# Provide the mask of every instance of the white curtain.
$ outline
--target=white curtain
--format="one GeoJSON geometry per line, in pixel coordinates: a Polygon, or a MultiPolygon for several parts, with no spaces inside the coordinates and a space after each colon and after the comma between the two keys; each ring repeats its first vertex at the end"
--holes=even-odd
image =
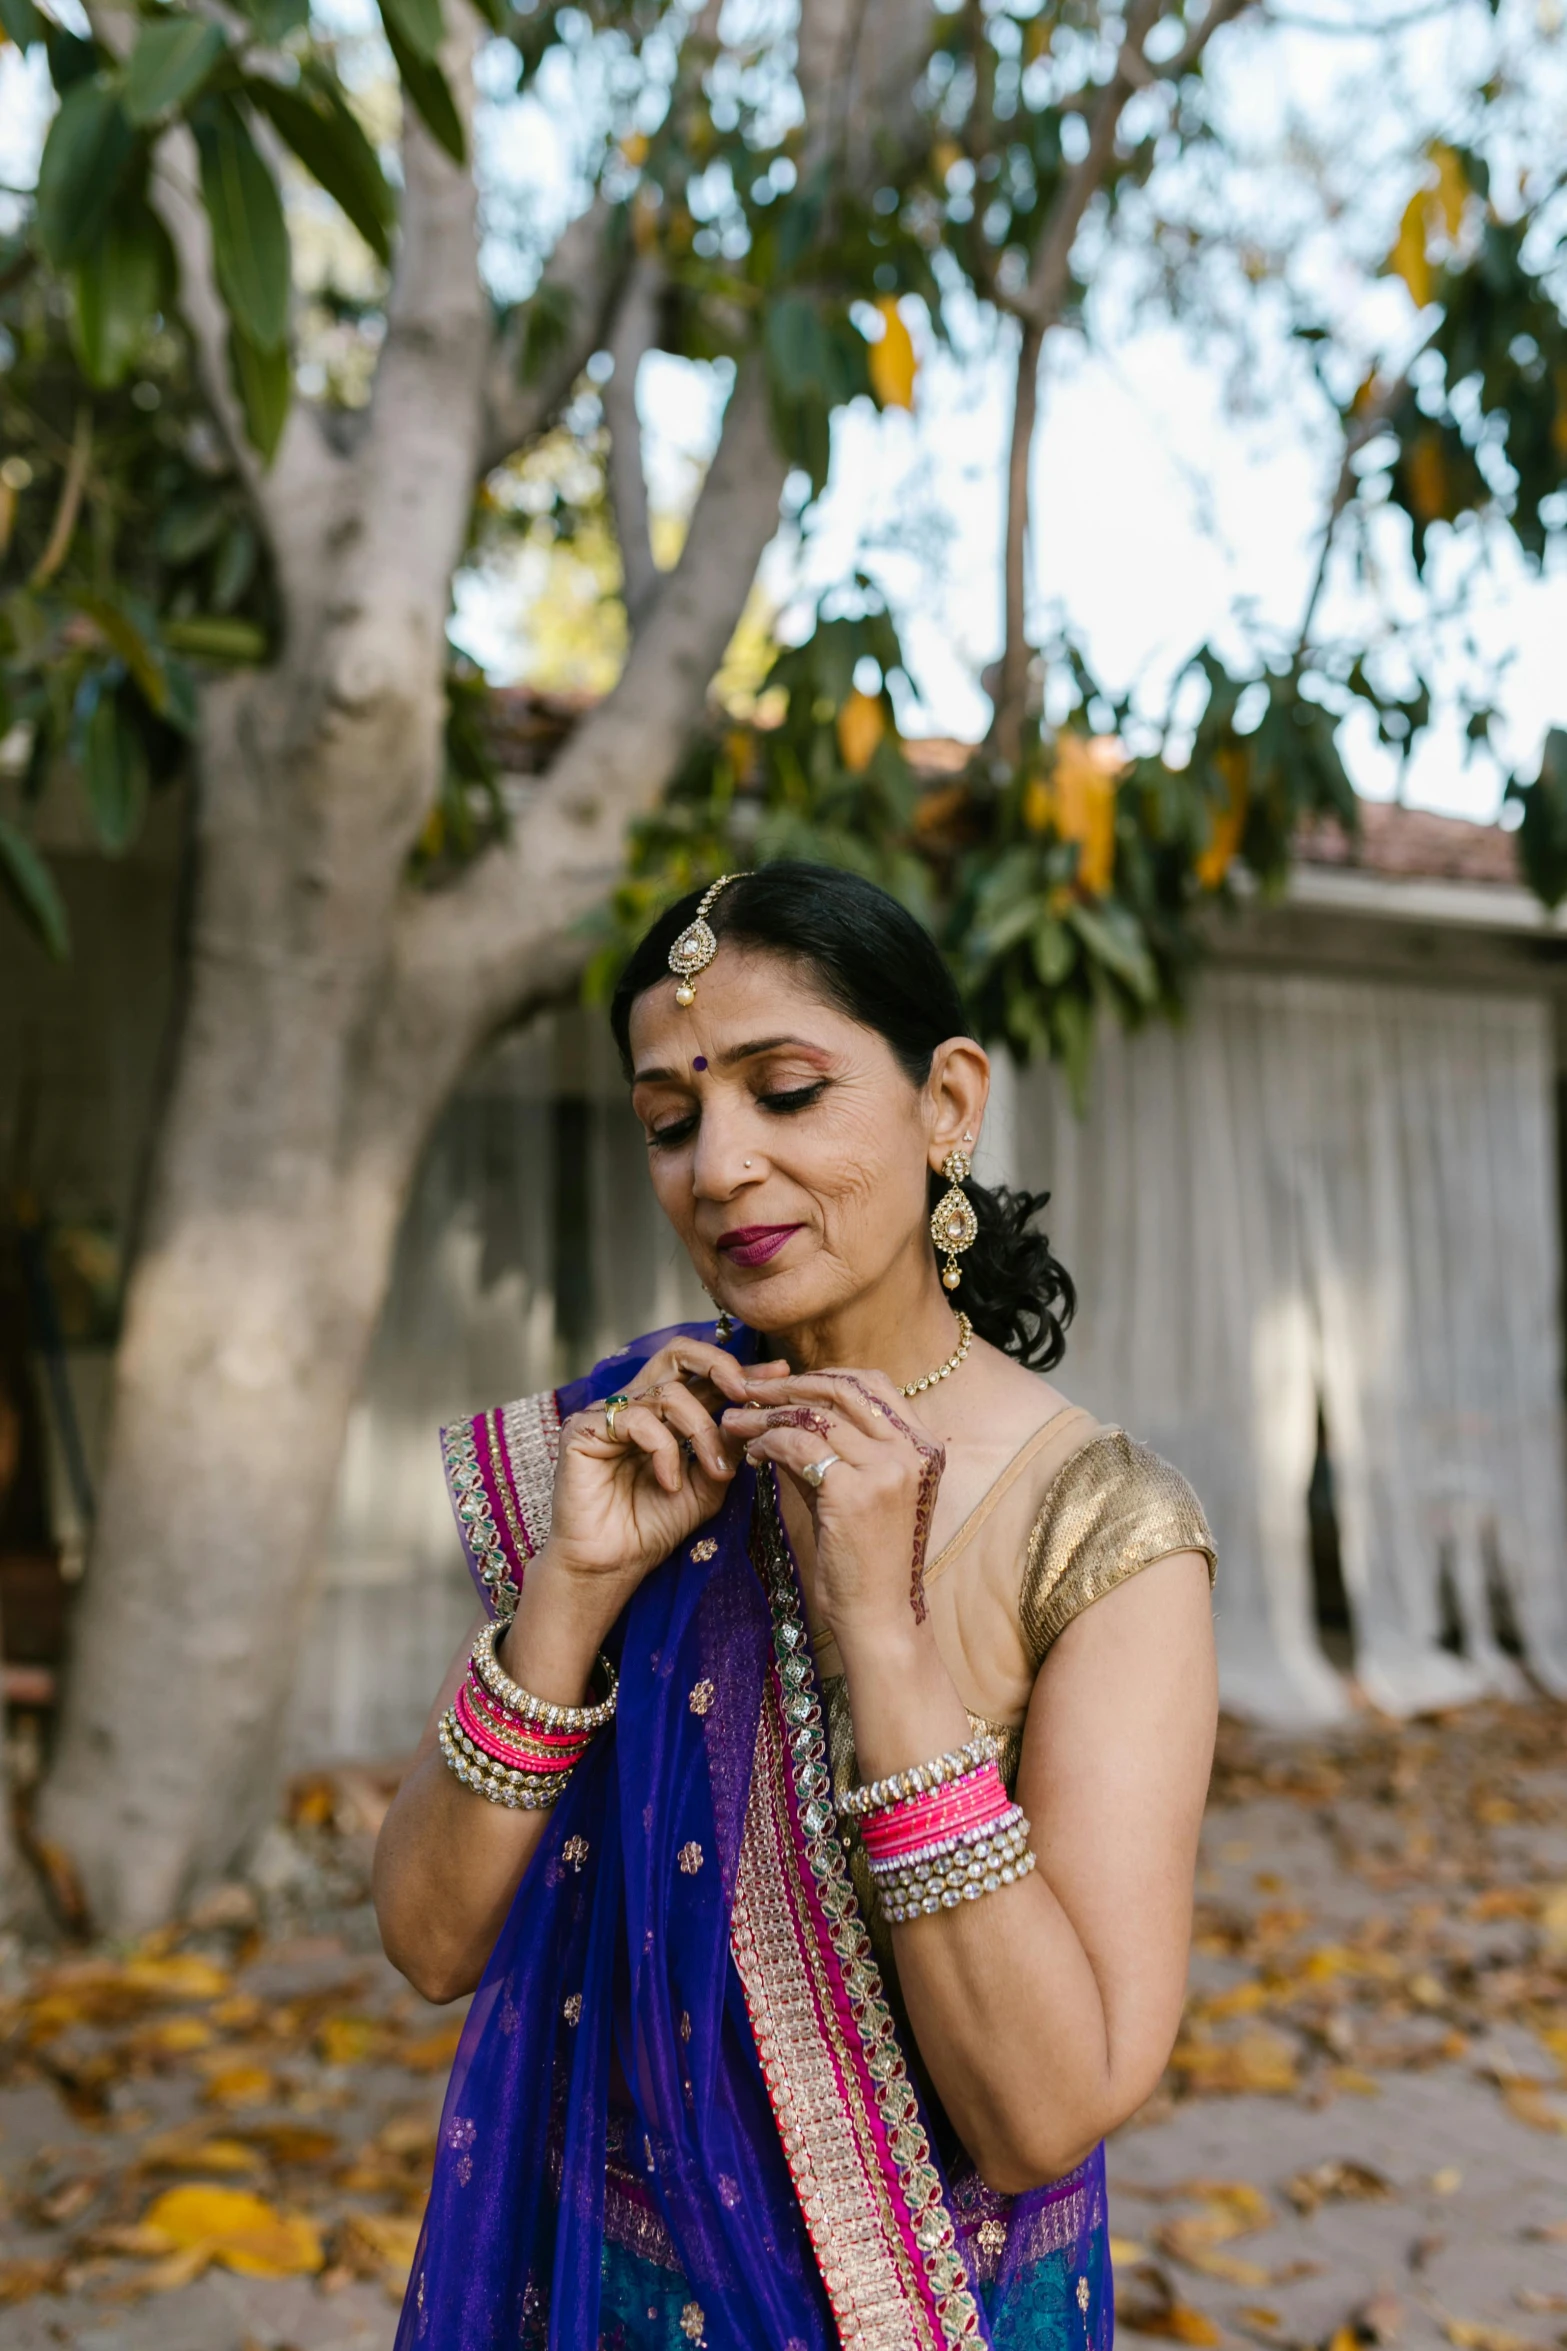
{"type": "Polygon", "coordinates": [[[1022,1178],[1056,1195],[1046,1225],[1082,1296],[1062,1379],[1071,1394],[1155,1445],[1190,1475],[1210,1513],[1221,1557],[1218,1616],[1224,1696],[1236,1708],[1280,1724],[1332,1719],[1349,1700],[1316,1641],[1306,1498],[1322,1411],[1333,1469],[1343,1572],[1353,1619],[1358,1682],[1375,1704],[1399,1712],[1461,1701],[1518,1678],[1496,1635],[1501,1604],[1532,1671],[1550,1689],[1567,1690],[1567,1503],[1562,1464],[1560,1309],[1550,1010],[1544,1002],[1309,977],[1219,972],[1206,978],[1187,1025],[1126,1036],[1101,1028],[1086,1118],[1076,1119],[1053,1072],[1032,1071],[1008,1089],[1000,1147],[1022,1178]],[[1441,1644],[1443,1574],[1462,1630],[1463,1656],[1441,1644]]]}

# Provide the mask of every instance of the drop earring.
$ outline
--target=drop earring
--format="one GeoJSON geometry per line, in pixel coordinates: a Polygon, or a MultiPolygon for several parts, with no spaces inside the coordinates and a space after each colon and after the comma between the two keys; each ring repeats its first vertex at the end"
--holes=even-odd
{"type": "Polygon", "coordinates": [[[961,1187],[970,1174],[971,1162],[965,1149],[954,1147],[943,1161],[941,1171],[950,1186],[939,1200],[931,1216],[929,1230],[938,1254],[944,1254],[947,1261],[940,1277],[947,1292],[956,1291],[962,1278],[957,1256],[971,1248],[978,1234],[978,1220],[973,1206],[961,1187]]]}

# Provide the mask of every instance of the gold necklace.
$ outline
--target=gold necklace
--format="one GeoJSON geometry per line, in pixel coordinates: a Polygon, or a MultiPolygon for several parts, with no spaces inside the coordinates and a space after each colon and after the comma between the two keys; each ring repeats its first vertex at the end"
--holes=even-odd
{"type": "Polygon", "coordinates": [[[974,1335],[972,1323],[962,1310],[955,1310],[959,1333],[958,1346],[945,1362],[914,1382],[901,1386],[899,1392],[904,1398],[912,1398],[949,1377],[965,1360],[974,1335]]]}

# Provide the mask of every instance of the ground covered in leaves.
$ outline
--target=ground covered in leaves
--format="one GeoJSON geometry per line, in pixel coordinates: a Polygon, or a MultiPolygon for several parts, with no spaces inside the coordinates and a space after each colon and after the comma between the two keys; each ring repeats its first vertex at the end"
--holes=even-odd
{"type": "MultiPolygon", "coordinates": [[[[1550,2351],[1567,2345],[1567,1709],[1489,1707],[1403,1727],[1363,1722],[1330,1739],[1288,1743],[1225,1726],[1205,1834],[1190,2002],[1166,2084],[1111,2149],[1119,2324],[1128,2333],[1199,2345],[1550,2351]]],[[[343,1773],[296,1789],[291,1817],[266,1840],[253,1877],[135,1949],[9,1954],[0,2009],[0,2332],[10,2351],[387,2351],[422,2209],[456,2020],[419,2002],[380,1959],[363,1888],[383,1784],[343,1773]]]]}

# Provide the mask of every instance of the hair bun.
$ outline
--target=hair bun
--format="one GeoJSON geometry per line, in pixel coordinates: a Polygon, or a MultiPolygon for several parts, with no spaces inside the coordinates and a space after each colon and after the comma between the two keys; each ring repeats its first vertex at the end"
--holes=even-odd
{"type": "MultiPolygon", "coordinates": [[[[975,1212],[978,1228],[974,1243],[961,1257],[961,1282],[953,1303],[962,1306],[980,1336],[1038,1372],[1052,1371],[1065,1354],[1067,1326],[1076,1308],[1075,1290],[1070,1275],[1052,1253],[1045,1233],[1030,1228],[1049,1200],[1050,1193],[981,1185],[971,1176],[960,1186],[975,1212]]],[[[945,1188],[945,1178],[933,1173],[930,1188],[931,1209],[945,1188]]]]}

